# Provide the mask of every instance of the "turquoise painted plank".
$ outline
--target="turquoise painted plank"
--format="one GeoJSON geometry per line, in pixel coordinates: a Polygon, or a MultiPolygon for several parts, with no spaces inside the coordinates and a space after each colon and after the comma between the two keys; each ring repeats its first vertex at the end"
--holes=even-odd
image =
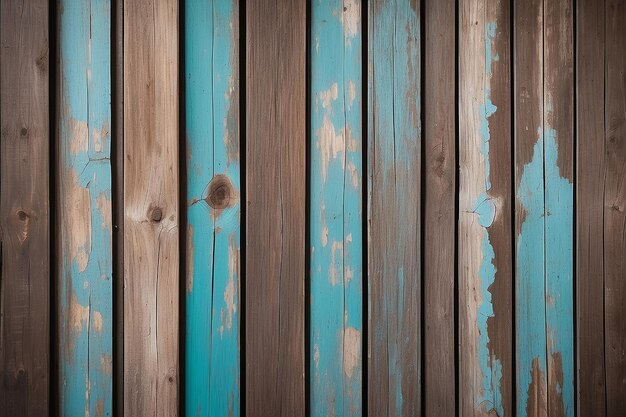
{"type": "Polygon", "coordinates": [[[573,188],[574,142],[574,87],[573,66],[574,46],[572,10],[574,6],[573,0],[544,0],[544,90],[543,94],[545,211],[546,279],[545,294],[546,306],[548,412],[549,416],[570,417],[574,416],[574,248],[574,195],[573,188]]]}
{"type": "Polygon", "coordinates": [[[361,416],[362,364],[362,240],[362,108],[361,5],[359,0],[314,0],[311,9],[311,130],[310,134],[311,174],[310,250],[311,254],[311,340],[310,383],[311,416],[361,416]]]}
{"type": "Polygon", "coordinates": [[[518,416],[557,416],[570,417],[574,415],[574,327],[573,290],[573,185],[571,180],[573,168],[573,92],[572,65],[573,47],[571,5],[567,0],[544,0],[530,3],[520,2],[515,14],[519,19],[516,28],[520,56],[516,56],[518,77],[523,91],[517,107],[518,158],[517,217],[518,221],[517,262],[517,333],[518,416]]]}
{"type": "Polygon", "coordinates": [[[369,325],[368,356],[368,411],[370,416],[417,416],[421,409],[421,292],[421,238],[421,95],[420,2],[412,0],[377,0],[368,2],[368,94],[368,289],[369,325]]]}
{"type": "Polygon", "coordinates": [[[186,382],[185,403],[188,416],[240,416],[239,320],[240,255],[240,197],[239,137],[238,4],[237,0],[187,0],[185,4],[186,123],[187,143],[187,213],[186,344],[186,382]]]}
{"type": "Polygon", "coordinates": [[[112,403],[112,231],[111,205],[110,124],[111,117],[110,4],[109,0],[64,0],[60,6],[60,79],[59,138],[60,142],[59,163],[60,240],[59,333],[60,352],[59,365],[59,404],[61,415],[68,416],[91,415],[110,416],[112,403]]]}

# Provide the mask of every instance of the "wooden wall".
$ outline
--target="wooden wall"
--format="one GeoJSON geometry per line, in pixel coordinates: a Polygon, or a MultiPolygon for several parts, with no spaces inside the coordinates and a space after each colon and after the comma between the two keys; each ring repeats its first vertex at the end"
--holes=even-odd
{"type": "Polygon", "coordinates": [[[0,288],[0,416],[112,416],[393,417],[418,416],[619,417],[626,413],[626,0],[259,0],[27,0],[5,0],[1,5],[0,288]]]}

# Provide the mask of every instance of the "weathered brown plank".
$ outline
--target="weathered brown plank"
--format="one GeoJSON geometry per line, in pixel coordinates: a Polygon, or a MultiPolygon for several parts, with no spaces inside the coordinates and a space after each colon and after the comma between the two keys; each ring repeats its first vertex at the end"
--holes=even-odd
{"type": "Polygon", "coordinates": [[[306,86],[305,82],[306,32],[306,3],[301,1],[277,2],[270,0],[260,0],[247,3],[246,12],[246,141],[246,295],[246,415],[253,416],[297,417],[305,414],[304,353],[305,212],[306,86]]]}
{"type": "Polygon", "coordinates": [[[573,0],[544,0],[543,10],[544,16],[543,39],[544,44],[543,61],[543,110],[544,169],[545,201],[544,231],[545,239],[545,286],[547,386],[547,411],[549,416],[560,417],[574,417],[574,281],[573,277],[574,217],[573,175],[574,151],[573,54],[573,0]]]}
{"type": "Polygon", "coordinates": [[[425,106],[424,110],[425,194],[424,220],[425,238],[429,244],[424,246],[424,324],[425,390],[424,399],[426,416],[451,416],[455,414],[456,401],[455,364],[455,266],[456,256],[455,239],[456,217],[455,209],[456,179],[456,140],[455,111],[455,87],[456,67],[449,64],[455,61],[456,2],[452,0],[425,0],[425,40],[424,55],[425,63],[424,84],[425,106]]]}
{"type": "Polygon", "coordinates": [[[605,120],[606,179],[604,200],[605,204],[604,218],[605,314],[606,405],[606,417],[621,417],[626,409],[626,228],[626,0],[607,0],[606,11],[605,120]]]}
{"type": "Polygon", "coordinates": [[[377,0],[368,3],[369,72],[368,127],[368,278],[369,285],[368,384],[368,412],[371,417],[416,416],[421,413],[421,259],[421,100],[420,81],[421,77],[420,18],[420,5],[418,0],[377,0]]]}
{"type": "Polygon", "coordinates": [[[25,2],[2,1],[0,10],[1,112],[0,235],[1,264],[0,287],[0,416],[47,416],[49,403],[49,260],[49,102],[48,84],[49,76],[48,1],[34,0],[25,2]]]}
{"type": "Polygon", "coordinates": [[[512,141],[511,122],[510,37],[510,7],[507,1],[486,0],[482,1],[462,1],[460,15],[460,79],[459,162],[460,167],[459,210],[459,289],[460,357],[459,390],[461,414],[479,416],[512,414],[512,396],[514,385],[512,378],[513,359],[512,306],[512,281],[511,184],[511,151],[512,141]]]}
{"type": "Polygon", "coordinates": [[[543,2],[539,0],[516,0],[514,6],[514,96],[515,186],[516,203],[515,216],[516,279],[515,283],[516,305],[516,363],[517,417],[542,417],[547,415],[546,339],[545,328],[545,263],[543,157],[543,116],[544,112],[543,89],[543,2]]]}
{"type": "Polygon", "coordinates": [[[604,0],[576,0],[577,14],[576,35],[577,39],[576,64],[577,69],[576,86],[576,128],[577,136],[576,212],[577,260],[576,275],[577,371],[577,415],[581,417],[605,415],[606,396],[604,350],[604,203],[605,150],[604,131],[604,45],[605,39],[604,0]]]}
{"type": "Polygon", "coordinates": [[[179,291],[178,199],[178,2],[171,0],[129,0],[124,3],[124,213],[124,336],[124,406],[126,416],[176,416],[178,412],[178,307],[179,291]]]}

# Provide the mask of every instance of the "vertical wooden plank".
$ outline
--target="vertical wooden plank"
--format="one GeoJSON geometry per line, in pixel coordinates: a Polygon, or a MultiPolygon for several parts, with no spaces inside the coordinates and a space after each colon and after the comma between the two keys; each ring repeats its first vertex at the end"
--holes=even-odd
{"type": "Polygon", "coordinates": [[[456,120],[454,109],[456,105],[455,89],[456,75],[455,59],[456,55],[456,2],[452,0],[425,0],[424,32],[425,40],[424,55],[425,59],[424,88],[425,101],[424,116],[425,187],[424,228],[425,240],[430,243],[424,246],[424,341],[425,373],[424,388],[425,415],[430,417],[441,416],[453,416],[456,410],[455,317],[455,268],[456,256],[455,239],[456,217],[455,209],[456,179],[456,120]]]}
{"type": "Polygon", "coordinates": [[[605,332],[606,388],[606,416],[615,417],[622,415],[626,409],[626,322],[624,318],[626,311],[626,262],[624,254],[626,253],[626,190],[625,186],[626,174],[626,47],[626,0],[607,0],[606,6],[605,107],[605,134],[606,164],[604,241],[605,283],[605,332]]]}
{"type": "Polygon", "coordinates": [[[111,13],[109,0],[97,0],[86,2],[64,0],[59,7],[59,148],[59,173],[58,186],[60,251],[57,263],[59,276],[58,300],[59,310],[59,404],[61,416],[111,415],[112,402],[112,246],[111,167],[110,163],[111,135],[110,19],[111,13]]]}
{"type": "Polygon", "coordinates": [[[0,279],[0,413],[9,416],[47,416],[49,401],[49,251],[49,98],[48,3],[43,0],[35,0],[27,2],[2,1],[0,8],[0,62],[1,120],[0,225],[1,274],[0,279]]]}
{"type": "Polygon", "coordinates": [[[545,279],[544,190],[543,87],[543,5],[541,0],[518,1],[514,5],[514,32],[515,161],[516,205],[515,210],[516,244],[516,335],[517,415],[521,417],[547,416],[547,384],[545,279]]]}
{"type": "Polygon", "coordinates": [[[518,415],[523,416],[574,416],[573,385],[573,132],[572,4],[565,0],[546,0],[531,3],[521,2],[516,5],[515,49],[516,105],[516,223],[518,236],[517,245],[517,337],[518,415]]]}
{"type": "Polygon", "coordinates": [[[605,0],[577,0],[576,49],[576,135],[577,158],[576,169],[576,257],[577,263],[576,278],[577,282],[576,297],[577,324],[576,329],[577,375],[577,415],[581,417],[606,415],[604,301],[604,214],[605,190],[604,183],[606,164],[604,103],[605,85],[605,0]]]}
{"type": "Polygon", "coordinates": [[[125,343],[124,354],[124,392],[125,414],[129,416],[157,415],[162,416],[176,416],[178,411],[178,300],[179,296],[178,223],[178,2],[171,0],[129,0],[124,2],[124,147],[125,151],[124,172],[124,281],[125,289],[124,322],[125,343]]]}
{"type": "Polygon", "coordinates": [[[511,160],[510,71],[510,3],[498,0],[462,1],[460,20],[460,139],[459,251],[460,361],[460,409],[462,415],[488,416],[493,415],[504,416],[512,413],[512,310],[511,160]]]}
{"type": "Polygon", "coordinates": [[[239,89],[238,50],[239,34],[238,1],[187,0],[185,4],[186,131],[187,135],[187,201],[186,318],[186,385],[185,399],[187,414],[197,416],[240,416],[239,325],[240,249],[240,180],[239,157],[239,89]]]}
{"type": "Polygon", "coordinates": [[[369,331],[368,352],[368,411],[370,416],[415,416],[421,413],[421,351],[420,282],[421,254],[420,243],[421,196],[421,175],[420,6],[417,0],[377,0],[369,3],[368,29],[369,33],[368,174],[369,331]]]}
{"type": "Polygon", "coordinates": [[[277,2],[270,0],[260,0],[246,4],[246,23],[246,253],[246,412],[248,416],[304,417],[304,306],[305,248],[306,102],[305,66],[306,56],[306,3],[301,1],[277,2]]]}
{"type": "Polygon", "coordinates": [[[543,31],[544,47],[543,137],[544,141],[545,223],[545,285],[547,376],[548,416],[574,417],[574,344],[573,247],[574,243],[573,204],[573,36],[573,2],[569,0],[544,0],[544,27],[543,31]]]}
{"type": "Polygon", "coordinates": [[[311,175],[310,215],[311,297],[310,383],[311,415],[316,417],[337,416],[361,416],[362,279],[362,107],[361,0],[323,0],[313,2],[311,12],[311,123],[310,133],[311,175]]]}

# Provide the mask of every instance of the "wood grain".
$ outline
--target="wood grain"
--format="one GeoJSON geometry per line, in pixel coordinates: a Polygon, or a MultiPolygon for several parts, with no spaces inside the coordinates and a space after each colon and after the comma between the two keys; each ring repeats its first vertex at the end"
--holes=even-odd
{"type": "Polygon", "coordinates": [[[460,130],[459,153],[460,176],[459,201],[459,240],[460,402],[461,414],[479,416],[512,414],[512,344],[512,303],[511,158],[512,134],[511,130],[510,33],[510,10],[508,1],[462,1],[460,15],[460,130]]]}
{"type": "Polygon", "coordinates": [[[543,4],[541,0],[520,1],[514,3],[514,93],[515,189],[516,199],[515,214],[516,256],[516,312],[516,335],[517,417],[536,417],[547,416],[547,383],[545,291],[544,185],[543,178],[544,149],[543,128],[544,101],[543,92],[543,4]]]}
{"type": "Polygon", "coordinates": [[[337,416],[362,416],[362,353],[363,293],[362,289],[363,253],[362,200],[362,68],[361,43],[361,1],[327,0],[313,3],[311,9],[311,55],[310,68],[311,80],[310,115],[311,119],[309,148],[311,157],[310,222],[311,292],[310,335],[310,381],[311,415],[316,417],[337,416]]]}
{"type": "Polygon", "coordinates": [[[59,257],[56,261],[59,279],[58,304],[59,373],[58,377],[60,414],[66,416],[110,415],[112,407],[112,329],[113,325],[112,282],[111,128],[111,50],[110,46],[111,14],[109,1],[79,3],[65,0],[60,6],[59,25],[59,101],[58,206],[59,220],[58,225],[59,257]]]}
{"type": "Polygon", "coordinates": [[[624,52],[626,48],[626,0],[606,0],[605,91],[605,145],[606,159],[604,207],[605,323],[606,398],[606,417],[616,417],[622,415],[626,409],[626,321],[624,317],[626,310],[626,227],[626,67],[626,58],[624,52]]]}
{"type": "Polygon", "coordinates": [[[305,414],[304,347],[305,224],[306,176],[306,101],[305,61],[306,55],[306,3],[298,1],[278,3],[272,0],[259,0],[246,5],[246,268],[246,415],[251,416],[297,417],[305,414]]]}
{"type": "Polygon", "coordinates": [[[239,1],[225,1],[187,0],[185,4],[186,133],[187,141],[186,209],[187,213],[186,282],[185,402],[187,413],[196,416],[240,416],[240,302],[240,206],[239,129],[239,1]]]}
{"type": "Polygon", "coordinates": [[[576,39],[576,164],[576,313],[577,415],[581,417],[606,415],[605,357],[604,344],[605,337],[604,320],[604,274],[605,269],[604,246],[604,215],[605,189],[604,185],[606,168],[604,97],[605,89],[605,4],[604,0],[579,0],[575,3],[577,8],[576,39]]]}
{"type": "Polygon", "coordinates": [[[516,209],[517,243],[517,303],[516,307],[518,416],[574,416],[573,293],[573,71],[572,4],[565,0],[547,0],[529,3],[523,2],[516,4],[515,49],[516,105],[515,109],[517,205],[516,209]]]}
{"type": "Polygon", "coordinates": [[[456,2],[451,0],[426,0],[424,7],[425,42],[424,51],[425,66],[424,79],[424,95],[425,99],[424,120],[425,185],[424,228],[425,240],[431,244],[424,246],[424,358],[425,416],[454,416],[456,407],[455,314],[456,209],[455,205],[456,191],[456,115],[452,110],[456,105],[455,89],[457,72],[455,66],[449,64],[455,61],[456,51],[456,2]]]}
{"type": "Polygon", "coordinates": [[[543,31],[544,47],[544,84],[543,88],[544,112],[543,118],[545,206],[544,226],[545,242],[545,287],[547,374],[548,416],[574,417],[574,299],[573,260],[574,230],[573,207],[574,203],[573,188],[574,139],[573,74],[573,2],[569,0],[544,0],[544,27],[543,31]]]}
{"type": "Polygon", "coordinates": [[[418,1],[400,0],[378,0],[369,3],[368,26],[369,49],[368,60],[368,130],[368,285],[369,289],[368,392],[368,413],[370,417],[415,416],[421,413],[421,289],[421,117],[420,64],[421,60],[420,37],[420,5],[418,1]]]}
{"type": "Polygon", "coordinates": [[[0,8],[0,95],[1,144],[0,201],[0,249],[1,253],[0,298],[0,416],[48,416],[49,396],[49,345],[50,329],[49,323],[50,253],[49,228],[49,160],[50,142],[49,119],[49,70],[48,3],[42,0],[35,0],[27,2],[2,1],[0,8]]]}
{"type": "Polygon", "coordinates": [[[178,412],[178,309],[179,291],[178,186],[178,3],[173,0],[131,0],[124,2],[124,147],[125,151],[124,170],[124,284],[125,288],[124,321],[125,346],[124,351],[124,392],[125,414],[129,416],[176,416],[178,412]]]}

